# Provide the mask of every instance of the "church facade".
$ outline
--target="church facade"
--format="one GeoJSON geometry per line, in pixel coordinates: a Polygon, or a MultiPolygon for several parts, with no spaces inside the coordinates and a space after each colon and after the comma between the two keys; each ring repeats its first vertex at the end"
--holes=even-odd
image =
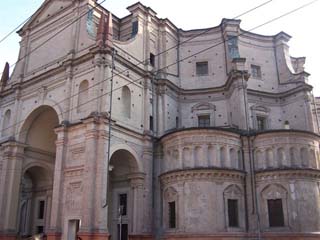
{"type": "Polygon", "coordinates": [[[19,58],[11,75],[6,64],[0,83],[0,116],[1,139],[0,148],[0,240],[26,239],[31,237],[52,240],[98,240],[187,239],[191,240],[236,239],[320,239],[320,186],[319,125],[315,103],[304,67],[305,58],[290,57],[288,43],[291,37],[283,32],[270,36],[259,35],[240,29],[240,20],[223,19],[217,27],[185,31],[176,27],[170,20],[158,18],[156,12],[140,3],[128,7],[130,14],[123,18],[118,18],[93,0],[46,0],[30,19],[18,32],[21,37],[19,58]]]}

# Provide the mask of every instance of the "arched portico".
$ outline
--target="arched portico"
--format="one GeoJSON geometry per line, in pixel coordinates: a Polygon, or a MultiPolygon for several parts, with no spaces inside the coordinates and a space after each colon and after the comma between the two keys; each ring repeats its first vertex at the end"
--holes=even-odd
{"type": "Polygon", "coordinates": [[[112,240],[120,239],[120,231],[121,233],[121,240],[128,240],[128,235],[136,233],[139,229],[142,222],[142,214],[141,204],[139,204],[140,209],[138,209],[138,204],[141,200],[143,194],[142,191],[144,184],[144,175],[141,170],[141,165],[138,164],[139,160],[134,156],[134,152],[124,149],[117,149],[112,151],[109,168],[109,182],[108,203],[109,207],[108,226],[111,237],[112,240]],[[120,212],[121,214],[121,225],[120,222],[120,212]]]}
{"type": "Polygon", "coordinates": [[[54,130],[59,124],[59,118],[55,109],[47,105],[43,105],[35,109],[30,113],[21,126],[18,133],[18,141],[23,144],[23,153],[19,155],[20,159],[19,162],[20,170],[16,183],[12,185],[18,191],[15,191],[18,196],[13,196],[10,198],[18,203],[15,204],[17,214],[16,227],[18,236],[30,236],[39,233],[45,233],[49,225],[51,210],[51,203],[53,188],[53,183],[55,163],[56,147],[56,135],[54,130]]]}

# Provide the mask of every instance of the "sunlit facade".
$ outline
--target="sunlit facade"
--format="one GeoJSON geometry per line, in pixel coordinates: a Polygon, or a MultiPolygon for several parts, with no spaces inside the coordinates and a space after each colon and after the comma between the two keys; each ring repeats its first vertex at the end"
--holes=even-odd
{"type": "Polygon", "coordinates": [[[240,20],[223,19],[220,25],[209,29],[181,30],[167,19],[158,18],[156,12],[140,3],[128,7],[129,16],[118,18],[92,0],[74,1],[46,0],[33,16],[18,32],[21,37],[19,59],[11,75],[6,67],[0,82],[1,143],[0,148],[0,240],[35,238],[53,240],[99,240],[108,239],[117,240],[186,239],[190,240],[239,239],[320,239],[320,193],[319,122],[311,87],[308,83],[308,73],[304,71],[305,58],[290,57],[288,43],[291,37],[283,32],[268,37],[240,29],[240,20]]]}

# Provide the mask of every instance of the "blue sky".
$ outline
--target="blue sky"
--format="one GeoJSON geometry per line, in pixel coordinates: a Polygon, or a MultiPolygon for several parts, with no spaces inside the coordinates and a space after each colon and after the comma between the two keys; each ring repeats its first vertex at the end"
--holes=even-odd
{"type": "MultiPolygon", "coordinates": [[[[140,0],[143,4],[150,7],[158,13],[158,17],[169,18],[176,26],[186,30],[196,28],[203,28],[215,26],[220,24],[222,18],[232,18],[255,6],[267,1],[268,0],[226,0],[222,1],[214,0],[202,0],[194,1],[186,0],[182,1],[162,0],[140,0]]],[[[274,35],[280,31],[284,31],[293,37],[289,42],[291,55],[295,57],[306,56],[306,71],[310,73],[309,81],[314,87],[314,94],[320,97],[320,76],[318,55],[320,54],[320,28],[316,25],[320,20],[316,20],[320,11],[320,0],[312,5],[254,31],[254,32],[266,35],[274,35]]],[[[0,6],[1,25],[0,32],[0,39],[16,27],[39,8],[44,0],[11,0],[9,1],[1,1],[0,6]]],[[[274,0],[261,8],[242,17],[241,28],[248,30],[271,19],[311,1],[311,0],[274,0]]],[[[13,65],[17,59],[19,48],[19,36],[15,33],[0,44],[0,73],[6,61],[13,65]]],[[[102,5],[110,10],[120,18],[128,14],[126,7],[136,2],[136,0],[106,0],[102,5]]]]}

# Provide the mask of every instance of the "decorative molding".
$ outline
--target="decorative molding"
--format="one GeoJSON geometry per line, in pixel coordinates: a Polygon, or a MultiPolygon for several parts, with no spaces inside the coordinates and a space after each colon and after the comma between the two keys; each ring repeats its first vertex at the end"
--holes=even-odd
{"type": "Polygon", "coordinates": [[[65,177],[75,177],[82,176],[84,171],[84,166],[82,165],[74,167],[72,167],[68,168],[64,170],[65,177]]]}
{"type": "Polygon", "coordinates": [[[257,182],[262,182],[276,180],[280,180],[278,179],[285,180],[290,180],[295,179],[293,180],[306,179],[310,179],[318,181],[320,181],[320,170],[312,169],[273,169],[275,170],[271,170],[261,171],[257,172],[255,177],[257,182]]]}
{"type": "Polygon", "coordinates": [[[174,171],[167,173],[161,175],[160,177],[161,183],[166,185],[166,184],[189,181],[203,181],[212,182],[224,180],[229,180],[238,182],[242,182],[244,180],[245,174],[244,172],[234,170],[220,169],[211,169],[205,168],[207,169],[198,169],[182,170],[174,171]]]}

